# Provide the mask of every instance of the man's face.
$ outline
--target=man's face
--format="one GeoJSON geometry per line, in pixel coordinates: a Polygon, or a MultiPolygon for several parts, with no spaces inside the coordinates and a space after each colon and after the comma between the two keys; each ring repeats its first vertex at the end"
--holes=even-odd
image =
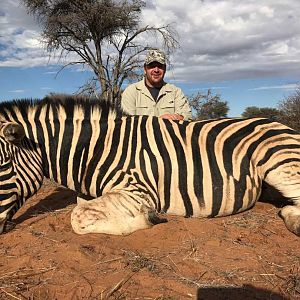
{"type": "Polygon", "coordinates": [[[159,87],[162,85],[164,76],[166,71],[166,65],[161,64],[157,62],[153,62],[148,65],[144,66],[146,81],[147,84],[151,87],[159,87]]]}

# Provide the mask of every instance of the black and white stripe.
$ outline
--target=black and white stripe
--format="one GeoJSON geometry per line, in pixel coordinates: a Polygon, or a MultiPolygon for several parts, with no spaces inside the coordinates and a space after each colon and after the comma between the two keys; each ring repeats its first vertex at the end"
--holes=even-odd
{"type": "Polygon", "coordinates": [[[23,101],[0,104],[0,120],[3,127],[8,122],[18,123],[23,126],[26,136],[19,145],[13,145],[2,136],[0,142],[0,180],[3,187],[0,192],[0,212],[8,211],[9,203],[21,203],[39,189],[43,175],[76,191],[87,198],[96,198],[113,190],[125,190],[134,202],[136,195],[146,195],[147,203],[157,211],[186,216],[207,217],[224,216],[240,212],[253,206],[261,194],[263,180],[277,189],[284,195],[296,201],[296,205],[300,204],[300,137],[298,133],[284,125],[261,118],[251,119],[224,119],[195,122],[173,121],[147,116],[122,116],[120,112],[111,108],[108,103],[71,98],[62,100],[46,99],[42,102],[34,101],[23,101]]]}

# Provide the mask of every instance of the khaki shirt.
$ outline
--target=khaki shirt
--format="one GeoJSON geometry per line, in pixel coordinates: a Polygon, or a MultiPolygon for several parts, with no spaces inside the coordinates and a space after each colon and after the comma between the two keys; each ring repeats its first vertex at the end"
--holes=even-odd
{"type": "Polygon", "coordinates": [[[183,115],[184,119],[188,120],[192,118],[191,110],[187,100],[182,91],[182,90],[174,85],[167,83],[162,87],[159,93],[157,101],[154,100],[151,94],[145,84],[144,79],[138,82],[130,85],[126,88],[122,94],[121,105],[124,111],[131,115],[141,115],[160,116],[167,113],[172,114],[178,114],[183,115]]]}

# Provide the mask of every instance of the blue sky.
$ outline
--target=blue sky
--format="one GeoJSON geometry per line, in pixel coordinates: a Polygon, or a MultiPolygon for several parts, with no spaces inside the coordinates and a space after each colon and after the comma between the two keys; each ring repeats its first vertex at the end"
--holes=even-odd
{"type": "MultiPolygon", "coordinates": [[[[295,91],[300,82],[300,0],[277,1],[273,0],[250,1],[230,0],[223,1],[217,0],[191,1],[176,0],[145,1],[147,5],[142,14],[142,24],[146,24],[159,26],[172,23],[179,35],[180,48],[170,58],[172,69],[168,70],[166,80],[182,88],[186,95],[191,95],[199,91],[204,93],[210,88],[214,94],[220,94],[222,99],[228,101],[231,116],[239,116],[247,106],[276,107],[280,101],[295,91]]],[[[75,93],[92,74],[87,70],[66,68],[57,74],[61,67],[55,57],[50,59],[40,42],[40,29],[32,17],[27,14],[24,8],[18,0],[7,0],[0,6],[0,101],[21,98],[40,98],[51,92],[64,93],[75,93]]]]}

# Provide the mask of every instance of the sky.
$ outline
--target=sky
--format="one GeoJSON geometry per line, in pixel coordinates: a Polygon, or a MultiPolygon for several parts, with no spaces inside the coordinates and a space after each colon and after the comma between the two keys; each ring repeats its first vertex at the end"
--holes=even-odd
{"type": "MultiPolygon", "coordinates": [[[[213,94],[218,94],[223,101],[227,101],[230,109],[228,115],[234,117],[240,116],[247,106],[277,107],[279,103],[294,92],[300,85],[300,0],[227,0],[223,1],[219,0],[149,0],[141,13],[141,24],[160,26],[171,23],[178,33],[180,46],[170,58],[173,67],[167,71],[166,80],[180,87],[187,96],[211,89],[213,94]]],[[[22,98],[40,98],[50,93],[76,93],[92,74],[89,70],[80,68],[65,68],[61,71],[61,64],[56,57],[50,58],[41,41],[41,29],[32,16],[27,14],[25,9],[19,0],[0,0],[0,101],[22,98]]]]}

